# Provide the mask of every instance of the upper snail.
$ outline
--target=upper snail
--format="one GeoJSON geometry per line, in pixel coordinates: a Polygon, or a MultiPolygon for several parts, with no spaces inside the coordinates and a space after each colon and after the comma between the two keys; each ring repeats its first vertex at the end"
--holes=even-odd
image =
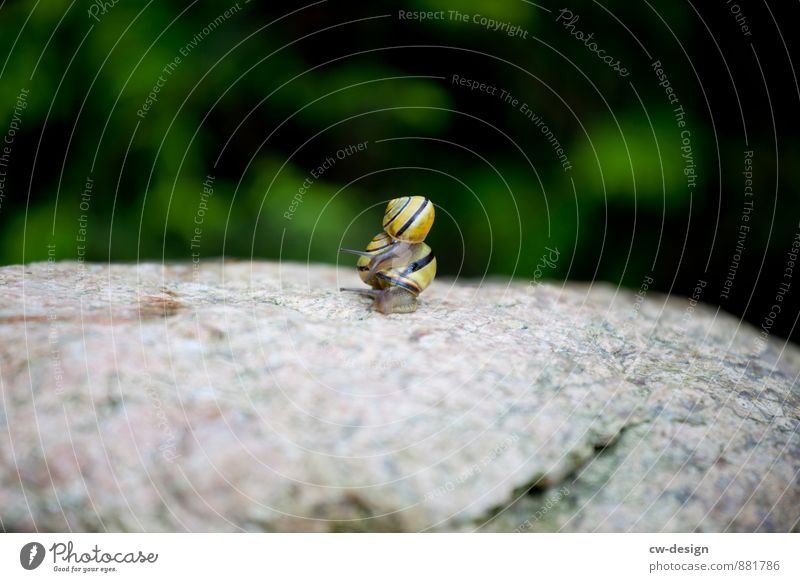
{"type": "Polygon", "coordinates": [[[408,196],[391,200],[388,204],[383,221],[384,231],[375,236],[364,251],[345,249],[339,250],[359,255],[358,266],[360,278],[373,289],[340,289],[368,295],[373,298],[375,310],[385,314],[414,312],[418,306],[417,297],[432,281],[436,272],[436,261],[429,246],[422,242],[430,230],[435,216],[434,205],[422,196],[408,196]]]}
{"type": "Polygon", "coordinates": [[[395,240],[411,243],[418,243],[424,241],[432,226],[435,216],[434,206],[427,198],[420,196],[408,196],[394,199],[388,203],[383,222],[384,231],[395,240]]]}

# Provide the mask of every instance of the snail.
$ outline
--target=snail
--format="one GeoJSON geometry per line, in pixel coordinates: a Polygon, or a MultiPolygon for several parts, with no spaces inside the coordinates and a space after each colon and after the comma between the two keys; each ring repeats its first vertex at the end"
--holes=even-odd
{"type": "Polygon", "coordinates": [[[436,272],[436,260],[429,246],[423,242],[431,228],[435,214],[433,204],[422,196],[408,196],[391,200],[387,206],[383,222],[384,231],[372,238],[365,251],[346,249],[340,251],[358,255],[359,276],[371,289],[342,288],[341,291],[355,292],[372,297],[374,308],[381,313],[409,313],[417,310],[417,296],[432,282],[436,272]]]}
{"type": "Polygon", "coordinates": [[[427,198],[420,196],[407,196],[389,201],[384,217],[383,226],[384,231],[394,240],[410,243],[422,243],[431,229],[435,215],[433,204],[427,198]]]}

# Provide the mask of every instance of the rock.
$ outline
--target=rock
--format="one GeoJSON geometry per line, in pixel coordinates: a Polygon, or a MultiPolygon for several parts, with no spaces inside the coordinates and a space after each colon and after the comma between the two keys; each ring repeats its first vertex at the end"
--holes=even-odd
{"type": "Polygon", "coordinates": [[[415,314],[383,316],[368,310],[369,300],[336,289],[360,284],[352,267],[224,261],[193,265],[48,263],[0,268],[0,390],[0,522],[6,531],[422,531],[797,531],[800,514],[800,395],[796,383],[800,350],[775,339],[763,344],[754,329],[715,309],[650,293],[646,299],[602,285],[467,284],[439,279],[424,294],[415,314]]]}

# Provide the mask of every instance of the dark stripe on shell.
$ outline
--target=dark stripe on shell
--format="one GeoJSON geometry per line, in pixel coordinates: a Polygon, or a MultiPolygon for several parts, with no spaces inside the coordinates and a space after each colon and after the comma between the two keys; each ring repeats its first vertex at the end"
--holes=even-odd
{"type": "Polygon", "coordinates": [[[409,196],[410,197],[406,197],[406,201],[394,216],[383,224],[384,229],[385,228],[394,220],[399,216],[408,205],[411,201],[412,198],[409,196]]]}
{"type": "Polygon", "coordinates": [[[397,231],[395,237],[399,237],[413,224],[427,205],[429,201],[425,198],[424,201],[417,210],[408,221],[404,224],[402,228],[397,231]]]}
{"type": "Polygon", "coordinates": [[[390,283],[391,285],[403,288],[411,292],[417,296],[420,292],[420,288],[414,283],[409,283],[400,279],[388,275],[384,273],[377,273],[376,276],[381,279],[390,283]]]}
{"type": "Polygon", "coordinates": [[[369,244],[366,251],[368,252],[377,252],[390,247],[395,244],[395,241],[390,239],[389,243],[383,246],[376,248],[370,248],[369,244]]]}
{"type": "Polygon", "coordinates": [[[410,264],[403,270],[402,275],[408,275],[417,271],[421,269],[429,264],[434,260],[434,256],[432,252],[429,252],[426,256],[410,264]]]}

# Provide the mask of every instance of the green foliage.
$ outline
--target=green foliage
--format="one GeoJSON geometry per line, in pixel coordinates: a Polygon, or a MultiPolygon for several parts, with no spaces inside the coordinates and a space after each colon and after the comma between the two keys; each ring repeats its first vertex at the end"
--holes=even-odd
{"type": "MultiPolygon", "coordinates": [[[[679,211],[689,203],[690,191],[686,186],[686,178],[683,171],[685,163],[682,157],[680,132],[673,119],[665,116],[647,118],[639,113],[616,118],[610,121],[598,120],[587,130],[592,139],[582,141],[575,154],[575,165],[586,170],[578,176],[577,185],[582,195],[597,197],[601,201],[625,204],[639,204],[646,208],[659,210],[665,205],[670,205],[670,210],[679,211]]],[[[696,133],[690,138],[695,159],[701,150],[698,143],[701,134],[696,133]]],[[[703,166],[702,161],[694,159],[695,164],[703,166]]]]}
{"type": "MultiPolygon", "coordinates": [[[[669,224],[717,218],[716,190],[740,191],[739,173],[730,171],[713,183],[717,155],[704,94],[683,54],[694,50],[703,25],[686,5],[658,7],[621,1],[579,6],[581,30],[592,31],[601,47],[623,59],[632,76],[622,79],[555,21],[556,13],[519,0],[497,2],[422,0],[376,5],[328,2],[302,9],[250,2],[219,19],[233,4],[119,3],[94,20],[84,2],[6,2],[0,10],[0,134],[10,125],[20,89],[31,90],[13,152],[0,213],[0,263],[43,260],[54,243],[58,257],[97,260],[177,259],[226,255],[336,262],[338,246],[363,246],[375,234],[386,199],[405,194],[427,194],[438,205],[438,219],[429,239],[444,275],[511,275],[530,280],[546,247],[559,249],[561,259],[542,276],[621,280],[636,287],[655,258],[670,260],[658,268],[669,275],[682,255],[681,240],[667,244],[669,224]],[[688,115],[694,163],[702,169],[696,190],[688,188],[676,118],[639,42],[660,59],[688,115]],[[526,39],[472,23],[448,19],[422,22],[399,21],[397,9],[473,13],[525,29],[526,39]],[[549,137],[522,110],[523,103],[541,118],[570,161],[565,170],[549,137]],[[494,95],[452,83],[453,73],[496,87],[494,95]],[[88,237],[82,250],[76,236],[84,214],[88,237]],[[96,184],[84,209],[82,195],[87,176],[96,184]],[[364,150],[338,158],[341,148],[366,142],[364,150]],[[336,161],[316,179],[312,173],[330,157],[336,161]],[[213,192],[204,199],[203,182],[213,175],[213,192]],[[511,93],[519,102],[503,101],[500,91],[511,93]],[[159,83],[157,101],[146,102],[159,83]]],[[[769,212],[754,215],[752,242],[769,241],[769,212]]],[[[725,162],[738,167],[741,153],[723,140],[725,162]]],[[[722,225],[737,228],[739,202],[719,219],[722,225]]],[[[770,143],[752,124],[751,148],[770,143]]],[[[795,165],[782,177],[789,189],[799,182],[795,165]]],[[[770,159],[758,158],[759,176],[768,175],[770,159]]],[[[697,244],[709,244],[715,231],[706,228],[697,244]]],[[[793,216],[797,202],[778,215],[793,216]]],[[[728,131],[718,114],[716,131],[728,131]]]]}

